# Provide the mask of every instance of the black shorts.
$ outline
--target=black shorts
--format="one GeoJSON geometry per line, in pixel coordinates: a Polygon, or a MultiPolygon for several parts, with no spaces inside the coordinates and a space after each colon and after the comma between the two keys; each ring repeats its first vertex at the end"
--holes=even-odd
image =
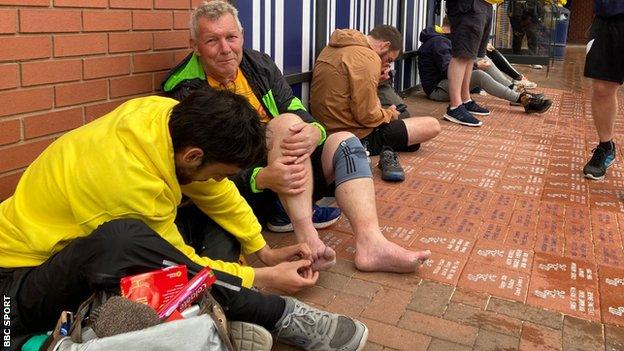
{"type": "Polygon", "coordinates": [[[396,151],[415,151],[419,149],[420,144],[416,144],[408,147],[408,134],[406,126],[404,122],[400,120],[394,120],[389,123],[378,126],[368,135],[360,139],[372,156],[378,155],[380,153],[383,146],[390,146],[396,151]]]}
{"type": "Polygon", "coordinates": [[[449,0],[447,3],[447,12],[451,27],[452,57],[475,59],[484,56],[491,28],[492,14],[492,6],[483,0],[449,0]]]}
{"type": "Polygon", "coordinates": [[[589,50],[586,56],[585,69],[584,74],[586,77],[623,84],[624,82],[624,15],[608,19],[596,17],[592,25],[591,32],[591,39],[588,44],[589,50]]]}

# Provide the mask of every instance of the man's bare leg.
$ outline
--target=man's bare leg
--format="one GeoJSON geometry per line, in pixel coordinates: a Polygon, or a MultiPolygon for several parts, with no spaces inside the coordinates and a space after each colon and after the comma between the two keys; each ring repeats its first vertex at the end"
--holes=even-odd
{"type": "Polygon", "coordinates": [[[468,98],[470,97],[469,90],[470,77],[472,61],[471,59],[453,57],[450,62],[448,69],[448,73],[450,104],[451,108],[455,108],[462,104],[466,97],[465,88],[466,90],[466,75],[468,75],[468,98]]]}
{"type": "MultiPolygon", "coordinates": [[[[336,199],[339,206],[350,222],[356,238],[356,247],[355,262],[356,268],[365,271],[383,271],[404,273],[409,272],[414,272],[420,264],[430,256],[430,251],[411,251],[389,241],[384,237],[380,230],[376,210],[374,186],[372,178],[358,178],[341,183],[336,189],[336,199]]],[[[326,141],[322,158],[323,166],[326,179],[334,179],[333,158],[340,142],[354,136],[350,133],[342,132],[331,135],[326,141]]]]}
{"type": "Polygon", "coordinates": [[[467,59],[465,70],[462,82],[461,91],[461,99],[462,103],[463,103],[470,100],[471,99],[470,90],[470,86],[471,78],[472,74],[473,60],[469,59],[467,59]]]}
{"type": "MultiPolygon", "coordinates": [[[[313,253],[314,258],[313,270],[324,270],[329,268],[335,264],[335,251],[330,247],[325,245],[320,239],[317,231],[312,222],[312,194],[313,188],[312,167],[309,157],[304,163],[307,176],[307,180],[302,193],[297,194],[277,193],[291,221],[298,243],[307,243],[313,253]]],[[[282,150],[280,146],[280,141],[293,134],[289,130],[290,126],[302,122],[301,118],[293,114],[283,114],[273,119],[268,125],[267,136],[269,140],[268,162],[270,163],[282,156],[282,150]]]]}
{"type": "Polygon", "coordinates": [[[440,123],[436,118],[430,117],[409,117],[401,120],[405,123],[406,128],[408,132],[408,146],[414,145],[420,143],[430,140],[436,137],[441,131],[440,123]]]}
{"type": "Polygon", "coordinates": [[[593,120],[596,127],[600,142],[606,142],[613,139],[613,133],[616,116],[618,109],[617,91],[620,86],[618,83],[594,79],[593,82],[592,109],[593,120]]]}

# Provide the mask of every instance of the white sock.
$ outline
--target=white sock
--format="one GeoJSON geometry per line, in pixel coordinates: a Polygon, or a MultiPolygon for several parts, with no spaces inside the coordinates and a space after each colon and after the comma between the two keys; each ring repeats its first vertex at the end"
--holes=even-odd
{"type": "Polygon", "coordinates": [[[472,101],[472,99],[468,99],[468,100],[463,102],[463,104],[466,104],[472,101]]]}

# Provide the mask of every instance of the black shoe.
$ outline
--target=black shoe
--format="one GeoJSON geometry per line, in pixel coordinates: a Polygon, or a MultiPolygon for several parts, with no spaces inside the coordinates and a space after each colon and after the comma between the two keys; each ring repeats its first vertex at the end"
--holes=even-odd
{"type": "MultiPolygon", "coordinates": [[[[528,101],[524,106],[525,112],[529,114],[532,113],[543,113],[549,110],[553,102],[549,99],[538,99],[533,97],[527,93],[522,93],[527,95],[528,101]]],[[[522,102],[523,97],[521,97],[522,102]]]]}
{"type": "MultiPolygon", "coordinates": [[[[535,93],[523,92],[526,94],[530,97],[535,99],[542,100],[544,99],[545,95],[542,93],[535,93]]],[[[519,102],[510,102],[509,104],[512,106],[521,106],[521,103],[519,102]]]]}
{"type": "Polygon", "coordinates": [[[589,179],[598,180],[604,179],[606,171],[610,166],[614,163],[616,155],[616,150],[615,145],[612,141],[612,146],[611,150],[607,150],[599,146],[594,149],[592,158],[588,162],[584,167],[583,172],[585,177],[589,179]]]}
{"type": "Polygon", "coordinates": [[[475,127],[478,127],[482,125],[482,122],[477,119],[469,112],[463,104],[452,110],[451,111],[450,105],[447,109],[447,111],[443,117],[444,119],[457,124],[475,127]]]}
{"type": "Polygon", "coordinates": [[[469,102],[463,104],[464,106],[468,111],[469,112],[474,115],[479,115],[486,116],[490,114],[490,112],[488,109],[481,106],[477,104],[474,100],[470,100],[469,102]]]}
{"type": "Polygon", "coordinates": [[[380,154],[380,158],[377,166],[382,172],[382,179],[386,181],[390,181],[395,182],[403,181],[405,177],[404,171],[400,164],[398,160],[398,153],[394,151],[391,147],[387,146],[383,146],[380,154]]]}

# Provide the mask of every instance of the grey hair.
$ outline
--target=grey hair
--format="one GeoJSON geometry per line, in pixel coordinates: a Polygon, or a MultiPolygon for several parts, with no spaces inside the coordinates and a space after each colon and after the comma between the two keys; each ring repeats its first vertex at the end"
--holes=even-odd
{"type": "Polygon", "coordinates": [[[242,26],[238,16],[238,10],[228,2],[220,0],[213,0],[211,1],[205,1],[191,13],[190,26],[190,35],[193,40],[197,40],[199,32],[199,25],[198,23],[200,18],[205,18],[209,20],[217,20],[224,15],[229,13],[233,16],[237,23],[239,31],[242,31],[242,26]]]}

